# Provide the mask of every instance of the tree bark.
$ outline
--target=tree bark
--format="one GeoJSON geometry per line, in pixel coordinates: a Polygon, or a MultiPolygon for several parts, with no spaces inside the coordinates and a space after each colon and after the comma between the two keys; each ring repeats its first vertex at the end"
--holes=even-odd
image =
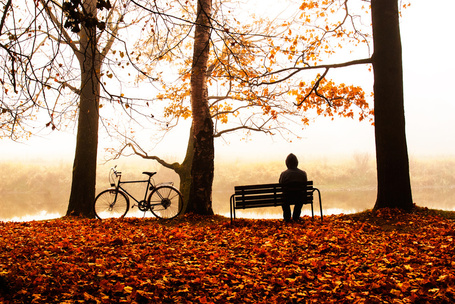
{"type": "MultiPolygon", "coordinates": [[[[96,33],[96,27],[89,28],[82,26],[80,33],[80,52],[76,54],[80,64],[81,72],[81,88],[78,123],[76,148],[73,169],[71,192],[67,212],[67,216],[80,216],[94,218],[93,205],[95,197],[96,175],[99,119],[100,73],[101,65],[101,56],[97,48],[98,44],[96,33]]],[[[92,0],[85,0],[84,5],[87,12],[91,12],[96,16],[96,1],[92,0]]]]}
{"type": "Polygon", "coordinates": [[[213,124],[210,113],[208,101],[207,80],[207,71],[210,43],[211,23],[210,21],[212,0],[198,0],[193,55],[193,60],[191,76],[191,100],[193,124],[192,124],[194,140],[193,146],[194,150],[193,160],[191,168],[191,174],[192,178],[190,190],[190,195],[186,211],[201,214],[213,214],[211,197],[214,172],[214,149],[213,124]]]}
{"type": "Polygon", "coordinates": [[[374,96],[375,128],[377,171],[378,186],[376,203],[374,209],[378,209],[388,207],[408,210],[412,209],[413,205],[409,173],[409,164],[406,140],[405,129],[402,62],[401,41],[399,26],[398,0],[372,0],[371,4],[374,47],[373,63],[374,75],[374,96]]]}

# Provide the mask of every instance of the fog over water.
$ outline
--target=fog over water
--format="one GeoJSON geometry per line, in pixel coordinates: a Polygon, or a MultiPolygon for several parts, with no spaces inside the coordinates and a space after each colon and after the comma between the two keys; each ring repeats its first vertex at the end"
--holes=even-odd
{"type": "MultiPolygon", "coordinates": [[[[284,160],[287,154],[292,152],[298,156],[301,168],[307,171],[309,177],[321,191],[324,214],[348,213],[373,208],[376,195],[376,185],[374,129],[368,122],[359,122],[346,119],[334,119],[319,118],[307,128],[296,130],[301,139],[290,137],[291,143],[279,137],[270,138],[263,135],[250,136],[247,140],[239,141],[244,135],[234,135],[216,140],[215,177],[213,188],[213,206],[216,214],[229,215],[229,199],[235,185],[276,182],[281,171],[285,169],[284,160]]],[[[455,80],[455,58],[453,54],[453,40],[449,33],[455,26],[452,15],[455,10],[455,0],[435,0],[430,3],[422,1],[413,1],[410,8],[404,10],[401,24],[403,53],[406,124],[412,186],[414,201],[417,205],[446,210],[455,210],[455,120],[455,98],[451,91],[455,80]]],[[[64,215],[66,211],[71,183],[71,169],[75,143],[75,133],[70,131],[42,135],[19,143],[0,138],[0,220],[28,220],[54,218],[64,215]]],[[[107,175],[110,167],[117,164],[124,173],[124,178],[129,179],[140,177],[142,171],[158,171],[156,182],[163,182],[172,180],[178,184],[177,176],[153,162],[134,157],[126,158],[105,164],[105,149],[112,144],[105,134],[101,134],[100,140],[97,193],[108,186],[107,175]]],[[[167,155],[168,160],[181,161],[186,149],[189,122],[183,122],[181,126],[167,135],[166,139],[154,148],[153,152],[162,155],[167,155]]],[[[362,84],[366,92],[372,91],[372,76],[364,67],[338,70],[335,76],[347,83],[362,84]]],[[[238,212],[239,217],[281,218],[281,209],[268,208],[257,212],[238,212]]],[[[309,216],[309,209],[304,207],[304,214],[309,216]]],[[[319,209],[315,204],[315,215],[319,214],[319,209]]]]}
{"type": "MultiPolygon", "coordinates": [[[[71,163],[55,162],[0,162],[3,182],[0,188],[0,220],[12,220],[17,221],[56,218],[65,214],[70,190],[71,172],[71,163]]],[[[309,179],[314,180],[314,186],[321,191],[324,215],[357,212],[373,208],[376,196],[376,182],[374,156],[367,153],[352,154],[350,158],[311,158],[300,155],[300,167],[307,171],[309,179]]],[[[411,174],[414,202],[420,206],[439,209],[455,210],[455,177],[453,173],[455,169],[455,158],[422,159],[410,158],[411,174]]],[[[280,172],[285,169],[284,160],[266,161],[239,160],[226,162],[221,160],[217,162],[213,190],[213,208],[215,213],[229,217],[229,200],[235,185],[277,182],[280,172]]],[[[155,183],[172,181],[179,185],[176,174],[151,162],[132,158],[128,158],[117,162],[125,180],[132,179],[141,179],[141,172],[145,170],[158,171],[155,183]]],[[[260,218],[281,218],[281,208],[265,208],[237,212],[237,217],[260,218]]],[[[110,163],[98,166],[97,193],[109,186],[108,178],[110,163]]],[[[127,189],[137,196],[142,196],[143,186],[131,186],[127,189]]],[[[315,215],[319,215],[319,207],[315,195],[315,215]]],[[[303,209],[303,215],[310,215],[310,210],[308,206],[303,209]]],[[[130,213],[129,216],[143,216],[143,213],[130,213]]],[[[145,215],[151,217],[151,213],[145,215]]]]}

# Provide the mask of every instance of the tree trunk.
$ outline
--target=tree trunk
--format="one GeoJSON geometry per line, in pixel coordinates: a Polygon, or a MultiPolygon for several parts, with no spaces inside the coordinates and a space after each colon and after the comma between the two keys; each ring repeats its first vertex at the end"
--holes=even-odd
{"type": "MultiPolygon", "coordinates": [[[[99,113],[100,78],[101,58],[97,48],[97,44],[96,27],[84,28],[83,26],[80,32],[80,53],[76,54],[80,64],[81,70],[81,88],[78,123],[76,148],[74,161],[71,191],[67,213],[67,216],[80,216],[94,218],[93,205],[95,197],[97,155],[98,139],[99,113]]],[[[83,5],[87,11],[96,15],[96,1],[92,0],[86,0],[83,5]]]]}
{"type": "Polygon", "coordinates": [[[191,98],[194,138],[194,153],[191,171],[192,181],[190,191],[190,195],[186,211],[201,214],[213,214],[211,197],[214,172],[214,149],[213,126],[209,109],[207,85],[207,64],[209,55],[211,26],[210,20],[212,0],[198,0],[194,44],[192,69],[191,78],[191,98]]]}
{"type": "Polygon", "coordinates": [[[378,186],[377,199],[374,209],[389,207],[410,210],[413,206],[409,172],[409,164],[405,131],[405,126],[401,42],[399,27],[399,16],[397,0],[371,0],[374,47],[373,63],[374,75],[374,99],[377,172],[378,186]]]}

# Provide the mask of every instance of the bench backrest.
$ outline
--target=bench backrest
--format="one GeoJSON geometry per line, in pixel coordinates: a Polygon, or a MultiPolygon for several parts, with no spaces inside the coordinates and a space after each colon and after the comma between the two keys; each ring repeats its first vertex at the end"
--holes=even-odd
{"type": "MultiPolygon", "coordinates": [[[[273,184],[264,184],[240,186],[235,186],[234,201],[234,208],[239,209],[254,208],[276,206],[281,206],[285,198],[284,190],[288,191],[289,189],[282,184],[275,183],[273,184]]],[[[313,181],[309,181],[305,184],[301,184],[300,187],[292,186],[292,191],[295,191],[300,188],[302,192],[302,196],[305,196],[303,200],[305,204],[311,204],[313,201],[313,181]]]]}

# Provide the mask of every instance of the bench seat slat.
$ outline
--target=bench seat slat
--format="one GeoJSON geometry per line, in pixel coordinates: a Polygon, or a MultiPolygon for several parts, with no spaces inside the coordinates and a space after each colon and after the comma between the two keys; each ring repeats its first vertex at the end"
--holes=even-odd
{"type": "Polygon", "coordinates": [[[249,205],[244,208],[240,208],[243,209],[248,209],[257,208],[274,207],[279,207],[282,205],[277,205],[272,203],[270,204],[261,204],[253,205],[249,205]]]}
{"type": "MultiPolygon", "coordinates": [[[[275,194],[267,195],[263,195],[265,194],[259,195],[255,195],[235,196],[234,198],[237,206],[238,205],[242,205],[242,202],[245,202],[247,204],[254,204],[255,201],[269,200],[277,202],[281,205],[282,200],[283,201],[284,197],[283,193],[281,193],[274,195],[275,194]]],[[[312,193],[306,193],[307,201],[309,201],[307,200],[314,198],[313,197],[312,193]]]]}
{"type": "Polygon", "coordinates": [[[265,189],[269,188],[270,189],[280,187],[282,186],[279,184],[273,183],[275,184],[267,184],[249,185],[235,186],[235,189],[265,189]]]}
{"type": "MultiPolygon", "coordinates": [[[[273,184],[265,184],[251,185],[235,186],[235,191],[240,190],[247,190],[266,189],[282,189],[284,185],[275,183],[273,184]]],[[[307,186],[311,186],[313,185],[313,181],[307,181],[307,186]]]]}
{"type": "Polygon", "coordinates": [[[245,190],[241,189],[243,190],[236,190],[235,193],[237,195],[249,195],[253,194],[270,193],[275,193],[280,194],[283,192],[282,189],[256,189],[258,190],[252,189],[245,190]]]}
{"type": "Polygon", "coordinates": [[[252,196],[244,197],[237,197],[236,199],[236,203],[239,204],[243,204],[241,203],[248,204],[254,204],[255,201],[274,201],[281,202],[282,198],[280,195],[279,197],[260,195],[262,196],[258,196],[250,197],[252,196]]]}

